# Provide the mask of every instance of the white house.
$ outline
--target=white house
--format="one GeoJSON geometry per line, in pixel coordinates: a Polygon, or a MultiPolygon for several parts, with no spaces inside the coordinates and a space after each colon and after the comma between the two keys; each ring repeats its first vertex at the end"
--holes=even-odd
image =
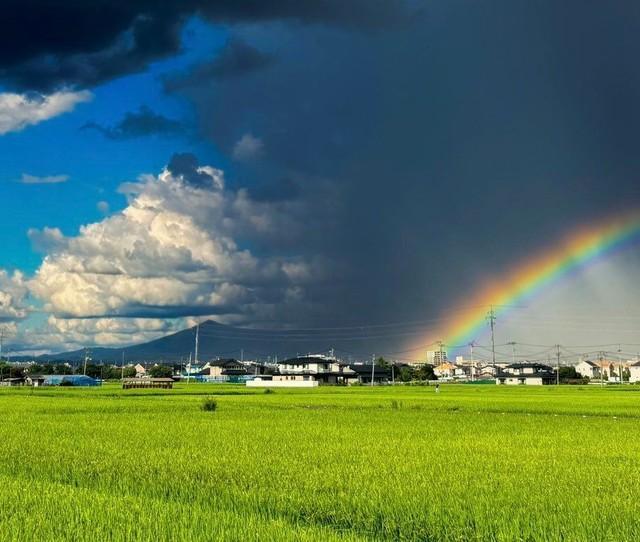
{"type": "Polygon", "coordinates": [[[453,378],[458,367],[454,364],[449,362],[445,362],[437,365],[434,369],[434,374],[439,378],[453,378]]]}
{"type": "Polygon", "coordinates": [[[628,366],[629,374],[630,372],[629,382],[633,383],[640,382],[640,362],[636,362],[628,366]]]}
{"type": "Polygon", "coordinates": [[[600,367],[594,362],[587,360],[583,360],[574,366],[577,373],[584,377],[587,377],[591,379],[596,378],[600,379],[600,367]]]}
{"type": "Polygon", "coordinates": [[[496,384],[501,385],[546,385],[556,383],[556,377],[555,373],[551,367],[537,363],[517,363],[507,365],[502,372],[496,373],[496,384]]]}
{"type": "Polygon", "coordinates": [[[271,382],[316,382],[320,384],[336,384],[371,383],[372,376],[375,383],[385,383],[389,381],[391,374],[390,369],[379,366],[372,367],[372,365],[358,364],[349,365],[339,362],[335,358],[322,355],[308,355],[285,360],[278,363],[278,373],[273,375],[271,382]]]}
{"type": "Polygon", "coordinates": [[[207,362],[198,373],[199,376],[209,377],[218,378],[216,377],[246,375],[247,371],[242,363],[235,359],[219,359],[213,361],[207,362]]]}

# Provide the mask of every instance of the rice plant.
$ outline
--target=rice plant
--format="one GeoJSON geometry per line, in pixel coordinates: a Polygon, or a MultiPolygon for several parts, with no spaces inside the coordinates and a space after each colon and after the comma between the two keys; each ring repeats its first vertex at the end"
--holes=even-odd
{"type": "Polygon", "coordinates": [[[141,390],[132,395],[110,385],[97,389],[0,389],[0,455],[0,540],[156,540],[405,540],[482,541],[541,540],[545,541],[640,540],[637,504],[640,498],[640,388],[503,388],[488,386],[446,386],[438,397],[425,387],[283,389],[268,398],[258,389],[190,383],[168,390],[141,390]],[[201,407],[215,400],[215,417],[201,407]]]}

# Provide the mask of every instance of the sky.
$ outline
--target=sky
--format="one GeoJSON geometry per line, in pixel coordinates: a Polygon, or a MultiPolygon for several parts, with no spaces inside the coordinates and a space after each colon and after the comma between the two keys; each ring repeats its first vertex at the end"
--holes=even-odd
{"type": "MultiPolygon", "coordinates": [[[[353,328],[389,330],[388,354],[420,359],[427,346],[406,350],[489,280],[553,245],[555,240],[590,223],[633,210],[639,205],[640,6],[632,2],[417,0],[202,1],[58,2],[3,2],[3,19],[11,24],[0,37],[0,317],[5,348],[17,352],[58,351],[86,346],[119,346],[151,339],[207,318],[242,327],[286,329],[353,328]]],[[[498,321],[498,340],[547,345],[561,343],[579,348],[595,342],[624,343],[626,352],[640,342],[637,282],[640,254],[635,247],[572,275],[498,321]]]]}

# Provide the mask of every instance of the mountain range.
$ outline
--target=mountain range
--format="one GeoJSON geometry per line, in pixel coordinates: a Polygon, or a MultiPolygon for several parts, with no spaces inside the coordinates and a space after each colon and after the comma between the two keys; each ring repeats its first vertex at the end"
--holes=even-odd
{"type": "MultiPolygon", "coordinates": [[[[121,363],[123,359],[128,363],[137,362],[179,363],[188,359],[190,355],[195,359],[196,334],[198,338],[198,360],[204,361],[220,357],[224,358],[228,357],[261,360],[290,357],[303,354],[326,352],[333,348],[345,358],[350,357],[354,360],[369,359],[374,352],[382,353],[391,348],[400,346],[379,335],[368,336],[363,331],[318,329],[302,330],[261,330],[229,326],[210,320],[193,327],[144,343],[119,348],[97,347],[90,349],[89,355],[94,362],[121,363]]],[[[86,351],[82,349],[73,351],[38,356],[40,362],[52,362],[59,361],[78,362],[84,359],[86,351]]]]}

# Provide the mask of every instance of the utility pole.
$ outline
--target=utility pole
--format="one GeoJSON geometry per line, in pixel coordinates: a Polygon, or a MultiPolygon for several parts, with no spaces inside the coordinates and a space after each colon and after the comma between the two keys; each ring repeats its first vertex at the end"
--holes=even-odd
{"type": "Polygon", "coordinates": [[[621,385],[624,384],[623,373],[622,358],[621,351],[622,353],[621,346],[620,344],[618,350],[619,371],[619,381],[621,385]]]}
{"type": "Polygon", "coordinates": [[[375,355],[376,354],[372,355],[372,365],[371,382],[371,386],[375,385],[374,384],[375,370],[375,355]]]}
{"type": "Polygon", "coordinates": [[[600,370],[600,382],[602,388],[604,385],[604,375],[603,358],[603,354],[602,350],[599,354],[600,370]]]}
{"type": "Polygon", "coordinates": [[[507,343],[509,345],[511,345],[512,349],[512,364],[515,364],[516,362],[516,342],[512,341],[507,343]]]}
{"type": "Polygon", "coordinates": [[[556,384],[559,385],[560,383],[559,375],[560,365],[560,345],[556,343],[556,362],[557,360],[556,367],[556,384]]]}
{"type": "Polygon", "coordinates": [[[121,379],[123,382],[124,378],[124,349],[122,352],[122,357],[121,374],[121,379]]]}
{"type": "Polygon", "coordinates": [[[4,336],[4,328],[0,328],[0,361],[2,361],[3,342],[4,336]]]}
{"type": "Polygon", "coordinates": [[[476,380],[475,379],[475,373],[474,350],[474,341],[473,341],[468,345],[470,348],[470,357],[471,369],[472,381],[476,380]]]}
{"type": "Polygon", "coordinates": [[[241,352],[241,362],[244,362],[244,350],[242,347],[241,352]]]}
{"type": "Polygon", "coordinates": [[[90,360],[89,355],[89,350],[90,349],[86,348],[85,349],[84,366],[83,373],[86,377],[87,363],[90,360]]]}
{"type": "Polygon", "coordinates": [[[195,360],[195,364],[198,365],[198,358],[199,338],[199,322],[196,327],[195,344],[195,355],[194,353],[195,360]]]}
{"type": "Polygon", "coordinates": [[[494,366],[496,362],[495,351],[495,327],[496,317],[493,305],[491,305],[490,310],[487,316],[488,321],[489,320],[491,332],[492,357],[492,363],[494,366]]]}

